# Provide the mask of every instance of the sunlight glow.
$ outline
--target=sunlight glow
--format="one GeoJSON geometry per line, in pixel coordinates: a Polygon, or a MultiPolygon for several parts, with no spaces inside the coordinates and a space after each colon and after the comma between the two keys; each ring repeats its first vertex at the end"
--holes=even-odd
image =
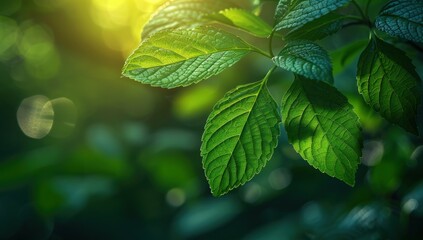
{"type": "Polygon", "coordinates": [[[91,0],[90,13],[93,22],[102,29],[102,36],[103,40],[109,48],[122,52],[123,56],[127,56],[139,43],[141,39],[141,34],[142,26],[147,22],[151,15],[159,6],[165,2],[165,0],[128,0],[124,1],[116,0],[91,0]]]}

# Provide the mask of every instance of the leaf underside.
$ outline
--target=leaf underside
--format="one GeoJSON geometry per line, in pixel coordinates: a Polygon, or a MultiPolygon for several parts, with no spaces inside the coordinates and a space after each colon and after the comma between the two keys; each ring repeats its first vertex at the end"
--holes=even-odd
{"type": "Polygon", "coordinates": [[[259,82],[240,86],[226,94],[215,106],[207,121],[204,134],[202,139],[201,154],[203,158],[203,167],[213,195],[219,196],[247,182],[264,167],[273,154],[274,149],[277,145],[281,120],[278,106],[270,95],[265,85],[265,80],[259,82]]]}
{"type": "Polygon", "coordinates": [[[277,23],[275,27],[276,30],[287,29],[299,28],[305,24],[321,17],[347,4],[351,0],[319,0],[321,1],[313,0],[280,0],[278,4],[276,9],[275,18],[277,23]]]}
{"type": "Polygon", "coordinates": [[[280,67],[286,70],[291,71],[296,74],[315,80],[325,81],[329,83],[333,83],[332,68],[331,62],[327,51],[318,45],[310,41],[301,40],[297,41],[289,42],[283,50],[277,56],[272,59],[276,66],[280,67]]]}
{"type": "Polygon", "coordinates": [[[311,165],[322,172],[339,179],[352,186],[355,184],[355,173],[359,164],[361,155],[361,136],[358,118],[354,112],[352,107],[344,96],[333,87],[324,82],[311,80],[298,76],[283,98],[282,105],[283,106],[282,115],[283,122],[290,142],[298,153],[311,165]]]}
{"type": "Polygon", "coordinates": [[[420,104],[421,91],[420,86],[420,80],[414,68],[410,59],[400,50],[389,44],[377,39],[373,39],[362,54],[359,60],[357,76],[358,84],[358,88],[364,99],[371,107],[389,121],[400,126],[410,132],[416,134],[418,133],[416,121],[417,108],[420,104]]]}
{"type": "Polygon", "coordinates": [[[141,43],[137,50],[128,58],[123,70],[123,75],[146,84],[167,88],[171,88],[190,85],[217,74],[228,68],[237,62],[244,56],[252,50],[252,47],[239,38],[231,34],[209,27],[202,26],[192,29],[186,29],[166,30],[155,34],[141,43]]]}
{"type": "Polygon", "coordinates": [[[380,30],[385,32],[392,36],[398,37],[412,41],[419,42],[423,42],[423,1],[419,0],[393,0],[388,3],[382,10],[380,14],[377,18],[375,22],[376,27],[380,30]]]}

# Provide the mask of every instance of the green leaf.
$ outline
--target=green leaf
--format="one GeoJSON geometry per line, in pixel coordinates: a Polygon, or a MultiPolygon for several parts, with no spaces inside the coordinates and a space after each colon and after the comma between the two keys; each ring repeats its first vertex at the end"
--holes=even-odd
{"type": "Polygon", "coordinates": [[[123,75],[132,79],[148,84],[165,88],[171,88],[190,85],[217,74],[234,64],[253,49],[252,47],[234,35],[209,27],[204,26],[192,29],[186,29],[166,30],[155,34],[141,43],[141,44],[127,60],[123,70],[123,75]]]}
{"type": "Polygon", "coordinates": [[[276,9],[275,17],[276,21],[275,29],[277,30],[293,28],[299,28],[305,24],[321,17],[347,4],[351,0],[323,0],[319,1],[313,0],[280,0],[276,9]]]}
{"type": "Polygon", "coordinates": [[[272,31],[272,27],[259,17],[245,10],[237,8],[233,8],[229,9],[223,10],[219,13],[229,20],[232,25],[248,32],[256,36],[261,37],[268,37],[272,31]]]}
{"type": "Polygon", "coordinates": [[[201,154],[203,158],[203,167],[213,195],[218,196],[222,195],[235,188],[247,182],[264,167],[273,154],[274,149],[277,145],[278,139],[280,132],[280,117],[279,108],[269,93],[265,85],[268,77],[268,76],[262,81],[237,87],[237,88],[227,93],[215,106],[207,121],[204,134],[202,139],[201,154]]]}
{"type": "Polygon", "coordinates": [[[342,27],[343,21],[345,18],[344,16],[334,13],[330,13],[326,15],[307,23],[303,26],[288,33],[285,38],[287,40],[303,39],[310,40],[318,40],[322,39],[339,31],[342,27]]]}
{"type": "Polygon", "coordinates": [[[349,104],[345,96],[340,93],[337,89],[323,82],[311,80],[298,76],[283,98],[282,105],[283,105],[282,116],[284,125],[288,135],[288,139],[298,153],[311,165],[322,172],[339,179],[352,186],[355,184],[355,173],[360,160],[362,142],[358,118],[353,111],[353,107],[349,104]]]}
{"type": "Polygon", "coordinates": [[[220,0],[173,0],[166,3],[154,13],[148,23],[144,26],[142,34],[142,39],[145,39],[153,34],[167,29],[186,28],[190,28],[206,24],[211,20],[204,17],[208,15],[219,12],[220,10],[235,6],[228,1],[220,0]]]}
{"type": "Polygon", "coordinates": [[[423,42],[423,1],[419,0],[392,0],[384,7],[375,22],[376,27],[380,30],[385,32],[392,36],[403,38],[412,41],[419,42],[423,42]]]}
{"type": "Polygon", "coordinates": [[[344,69],[347,67],[351,64],[359,57],[361,52],[365,49],[367,45],[369,40],[367,39],[363,39],[365,40],[357,40],[350,43],[330,53],[330,58],[332,59],[333,73],[335,75],[341,73],[346,70],[344,69]]]}
{"type": "Polygon", "coordinates": [[[363,95],[364,100],[376,111],[389,121],[402,127],[412,133],[417,134],[416,118],[417,108],[420,103],[421,92],[420,85],[420,80],[410,59],[400,50],[389,44],[377,39],[373,39],[361,55],[359,60],[357,76],[359,92],[363,95]]]}
{"type": "Polygon", "coordinates": [[[297,41],[289,42],[282,50],[279,54],[272,59],[275,65],[284,69],[308,78],[315,80],[325,81],[329,83],[333,83],[332,68],[330,59],[327,51],[318,45],[310,41],[301,40],[297,41]]]}

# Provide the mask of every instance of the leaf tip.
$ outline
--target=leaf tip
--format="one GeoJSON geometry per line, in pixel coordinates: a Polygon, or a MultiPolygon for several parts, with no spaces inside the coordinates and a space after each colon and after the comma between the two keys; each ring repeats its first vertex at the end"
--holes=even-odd
{"type": "Polygon", "coordinates": [[[350,179],[345,179],[341,180],[344,181],[348,186],[353,187],[355,186],[355,178],[354,177],[350,179]]]}
{"type": "Polygon", "coordinates": [[[213,197],[219,197],[223,196],[226,192],[222,192],[218,190],[215,190],[211,189],[211,194],[212,192],[213,197]]]}

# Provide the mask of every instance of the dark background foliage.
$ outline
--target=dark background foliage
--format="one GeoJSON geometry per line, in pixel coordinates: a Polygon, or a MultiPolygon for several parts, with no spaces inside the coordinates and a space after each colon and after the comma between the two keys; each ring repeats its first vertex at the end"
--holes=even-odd
{"type": "MultiPolygon", "coordinates": [[[[360,26],[352,26],[320,42],[325,48],[339,53],[333,55],[336,87],[348,96],[363,124],[364,140],[363,158],[353,188],[312,168],[296,154],[287,141],[286,133],[282,133],[275,155],[262,172],[246,185],[220,198],[211,197],[201,164],[200,141],[206,117],[215,102],[236,85],[261,79],[271,63],[252,55],[219,76],[187,88],[168,90],[148,87],[119,76],[125,58],[138,43],[141,27],[161,1],[73,0],[3,0],[0,4],[0,127],[2,135],[0,141],[0,239],[401,239],[419,239],[423,234],[423,140],[387,123],[366,107],[356,92],[355,70],[358,55],[341,48],[349,42],[367,40],[367,30],[360,26]],[[48,104],[55,114],[50,116],[40,107],[39,102],[48,104]],[[52,130],[47,136],[40,139],[45,128],[52,130]]],[[[270,79],[271,90],[275,97],[280,97],[292,81],[292,75],[278,70],[270,79]]],[[[416,48],[404,43],[396,43],[412,57],[421,77],[423,56],[416,48]]],[[[264,6],[264,17],[270,21],[274,4],[269,3],[264,6]]],[[[369,9],[376,14],[382,1],[375,1],[369,9]]]]}

